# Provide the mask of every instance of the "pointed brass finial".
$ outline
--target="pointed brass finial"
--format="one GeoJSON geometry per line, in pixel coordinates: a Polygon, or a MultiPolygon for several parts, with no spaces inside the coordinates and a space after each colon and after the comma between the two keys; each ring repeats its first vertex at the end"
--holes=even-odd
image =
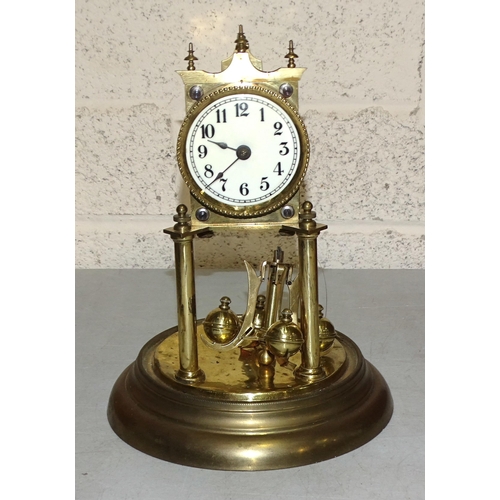
{"type": "Polygon", "coordinates": [[[249,48],[249,43],[247,39],[244,34],[242,25],[239,25],[239,32],[237,36],[237,39],[235,40],[236,46],[235,52],[241,52],[239,53],[246,52],[249,48]]]}
{"type": "Polygon", "coordinates": [[[194,63],[194,61],[198,60],[198,58],[194,56],[194,52],[193,45],[192,43],[189,43],[188,55],[184,60],[188,61],[188,65],[187,69],[190,70],[194,70],[196,69],[194,63]]]}
{"type": "Polygon", "coordinates": [[[287,55],[284,57],[289,60],[288,64],[288,68],[295,68],[296,66],[294,59],[298,57],[298,55],[294,53],[294,51],[293,40],[289,40],[289,51],[287,55]]]}

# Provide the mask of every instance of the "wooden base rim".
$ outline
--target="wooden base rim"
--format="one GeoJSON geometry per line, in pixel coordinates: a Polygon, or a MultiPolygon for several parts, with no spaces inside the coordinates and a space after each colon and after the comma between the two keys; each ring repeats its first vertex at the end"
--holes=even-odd
{"type": "Polygon", "coordinates": [[[142,349],[135,362],[125,369],[114,385],[108,405],[108,420],[115,433],[129,445],[147,454],[173,463],[207,469],[248,471],[282,469],[315,463],[339,456],[366,444],[382,431],[391,419],[393,408],[393,401],[387,384],[376,368],[364,359],[358,347],[345,335],[339,333],[339,339],[346,352],[345,366],[336,375],[292,391],[288,397],[283,397],[283,391],[268,391],[265,400],[251,401],[252,398],[232,400],[224,390],[207,392],[158,376],[151,362],[151,352],[165,339],[178,331],[174,327],[154,337],[142,349]]]}

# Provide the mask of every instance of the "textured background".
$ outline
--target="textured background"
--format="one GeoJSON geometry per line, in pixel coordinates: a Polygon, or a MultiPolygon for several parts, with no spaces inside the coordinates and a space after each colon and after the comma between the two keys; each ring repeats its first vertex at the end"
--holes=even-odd
{"type": "MultiPolygon", "coordinates": [[[[184,113],[182,81],[174,70],[185,69],[188,42],[194,43],[198,69],[214,72],[220,71],[220,61],[232,52],[239,24],[243,24],[253,54],[263,61],[265,71],[285,66],[288,41],[293,38],[299,58],[296,65],[308,68],[301,81],[300,109],[309,132],[312,149],[304,196],[313,202],[319,220],[330,227],[319,236],[319,265],[326,268],[423,268],[424,260],[424,0],[300,0],[292,1],[196,0],[181,2],[174,0],[76,0],[76,265],[80,268],[161,268],[173,266],[173,245],[161,229],[170,225],[183,186],[175,163],[175,141],[184,113]]],[[[242,259],[262,251],[267,258],[277,243],[236,237],[199,241],[196,249],[199,265],[209,267],[242,266],[242,259]]]]}

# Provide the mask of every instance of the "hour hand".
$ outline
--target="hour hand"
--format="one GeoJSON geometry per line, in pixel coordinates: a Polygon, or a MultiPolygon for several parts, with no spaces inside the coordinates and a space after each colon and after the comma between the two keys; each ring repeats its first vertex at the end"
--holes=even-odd
{"type": "Polygon", "coordinates": [[[220,148],[225,149],[230,149],[236,151],[236,148],[229,147],[226,143],[222,142],[218,142],[207,139],[209,140],[207,141],[215,144],[219,146],[220,148]]]}

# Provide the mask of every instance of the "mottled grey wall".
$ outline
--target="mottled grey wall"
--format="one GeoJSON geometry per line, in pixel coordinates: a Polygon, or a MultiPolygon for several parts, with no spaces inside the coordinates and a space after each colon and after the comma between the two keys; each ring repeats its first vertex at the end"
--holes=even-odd
{"type": "MultiPolygon", "coordinates": [[[[81,268],[160,268],[173,266],[173,250],[171,241],[161,230],[170,225],[183,188],[175,160],[175,139],[184,114],[183,85],[175,70],[185,68],[188,43],[194,42],[198,69],[220,72],[220,61],[232,52],[239,24],[243,24],[253,54],[263,61],[265,71],[284,66],[289,40],[293,38],[299,58],[296,65],[308,68],[301,81],[300,108],[309,132],[312,150],[304,195],[313,202],[320,221],[330,226],[319,238],[320,265],[327,268],[421,268],[424,264],[424,0],[299,0],[295,1],[161,0],[76,0],[76,232],[76,265],[81,268]]],[[[242,266],[242,259],[271,252],[276,242],[231,238],[199,242],[197,253],[201,266],[242,266]]]]}

